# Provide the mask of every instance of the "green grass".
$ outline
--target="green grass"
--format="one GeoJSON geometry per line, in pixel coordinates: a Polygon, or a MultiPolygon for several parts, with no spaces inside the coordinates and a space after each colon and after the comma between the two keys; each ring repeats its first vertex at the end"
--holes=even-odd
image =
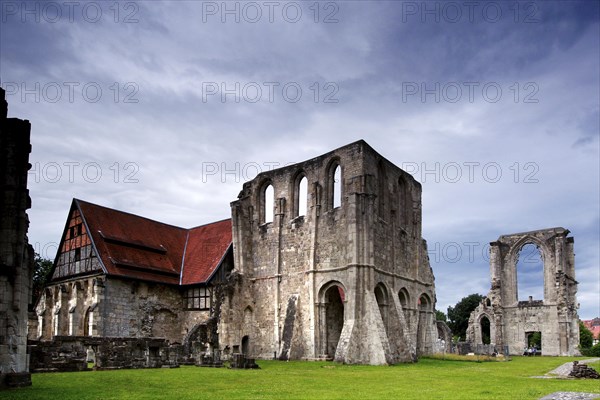
{"type": "Polygon", "coordinates": [[[33,374],[33,387],[0,392],[0,399],[78,399],[234,399],[238,398],[264,399],[268,398],[289,399],[305,398],[310,399],[384,399],[536,399],[556,391],[579,391],[600,393],[600,381],[581,380],[533,379],[533,375],[541,375],[574,358],[552,357],[513,357],[512,361],[483,363],[429,359],[422,359],[416,364],[405,364],[385,367],[365,366],[351,366],[325,362],[294,362],[258,361],[261,370],[238,370],[203,368],[187,366],[176,369],[153,369],[33,374]]]}
{"type": "Polygon", "coordinates": [[[487,355],[460,355],[447,353],[445,354],[437,354],[429,356],[427,358],[440,360],[457,361],[483,362],[500,362],[507,361],[503,355],[499,355],[495,357],[487,355]]]}

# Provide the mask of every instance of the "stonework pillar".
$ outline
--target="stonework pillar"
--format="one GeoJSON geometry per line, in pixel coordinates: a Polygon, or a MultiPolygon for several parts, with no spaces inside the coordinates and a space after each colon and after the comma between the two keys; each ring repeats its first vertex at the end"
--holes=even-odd
{"type": "Polygon", "coordinates": [[[29,223],[26,211],[30,206],[31,202],[27,188],[27,174],[29,169],[30,137],[30,121],[7,117],[7,104],[5,100],[5,91],[0,88],[0,186],[2,190],[0,194],[0,387],[14,387],[31,385],[27,359],[27,330],[28,308],[31,298],[31,285],[34,256],[33,248],[28,244],[27,233],[29,223]]]}

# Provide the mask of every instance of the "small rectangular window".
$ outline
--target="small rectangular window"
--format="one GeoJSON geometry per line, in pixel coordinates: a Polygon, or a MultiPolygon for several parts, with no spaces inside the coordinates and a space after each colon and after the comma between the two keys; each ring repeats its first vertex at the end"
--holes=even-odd
{"type": "Polygon", "coordinates": [[[195,288],[187,289],[184,293],[184,304],[188,310],[206,310],[210,309],[211,299],[211,292],[209,288],[201,287],[197,287],[195,288]]]}

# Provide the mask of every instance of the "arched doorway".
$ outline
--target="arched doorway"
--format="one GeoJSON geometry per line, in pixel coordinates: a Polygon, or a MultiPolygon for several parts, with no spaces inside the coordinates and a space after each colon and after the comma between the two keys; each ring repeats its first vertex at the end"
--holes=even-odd
{"type": "Polygon", "coordinates": [[[542,349],[542,331],[531,331],[526,333],[526,337],[527,355],[541,355],[542,349]]]}
{"type": "Polygon", "coordinates": [[[481,339],[482,343],[487,345],[491,343],[491,324],[489,318],[485,315],[483,315],[480,319],[481,339]]]}
{"type": "Polygon", "coordinates": [[[324,288],[322,293],[321,324],[321,344],[322,354],[329,358],[334,358],[341,334],[344,323],[344,305],[345,293],[340,284],[332,283],[324,288]]]}
{"type": "Polygon", "coordinates": [[[418,314],[417,337],[417,355],[426,354],[429,352],[431,344],[427,337],[428,332],[428,328],[433,315],[432,306],[431,300],[427,294],[423,293],[419,298],[418,303],[418,314]]]}
{"type": "Polygon", "coordinates": [[[380,283],[376,287],[374,292],[376,300],[384,326],[385,330],[386,330],[386,334],[389,334],[388,329],[389,324],[388,317],[388,312],[389,308],[387,291],[384,285],[380,283]]]}

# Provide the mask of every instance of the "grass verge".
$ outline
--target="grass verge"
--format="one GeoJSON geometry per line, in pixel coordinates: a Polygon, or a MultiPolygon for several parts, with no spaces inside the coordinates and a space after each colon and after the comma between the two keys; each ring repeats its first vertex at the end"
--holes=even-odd
{"type": "Polygon", "coordinates": [[[513,357],[511,362],[498,362],[476,363],[450,360],[422,359],[416,364],[404,364],[392,366],[353,366],[336,364],[328,362],[298,362],[258,361],[261,370],[236,370],[203,368],[188,366],[172,369],[123,370],[33,374],[33,387],[0,392],[0,399],[56,399],[63,400],[78,399],[230,399],[385,399],[389,398],[416,399],[535,399],[556,391],[576,391],[600,393],[599,381],[581,380],[536,379],[530,377],[543,374],[565,363],[579,358],[557,357],[513,357]]]}

